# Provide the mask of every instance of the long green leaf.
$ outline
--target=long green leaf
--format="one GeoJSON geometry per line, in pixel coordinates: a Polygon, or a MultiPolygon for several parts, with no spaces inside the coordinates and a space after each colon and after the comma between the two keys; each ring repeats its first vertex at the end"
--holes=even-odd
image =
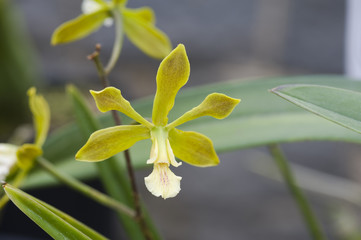
{"type": "MultiPolygon", "coordinates": [[[[341,76],[305,76],[303,77],[290,77],[243,81],[226,82],[181,90],[176,99],[175,105],[170,114],[168,121],[172,121],[200,103],[209,93],[216,92],[224,93],[235,98],[241,98],[242,102],[238,105],[230,116],[223,120],[217,120],[205,117],[191,121],[178,127],[182,130],[188,130],[197,131],[204,134],[212,139],[217,153],[239,149],[278,143],[304,141],[341,141],[357,143],[361,143],[361,136],[358,134],[305,111],[271,94],[268,90],[281,85],[294,83],[311,84],[320,84],[361,91],[361,82],[351,81],[341,76]]],[[[55,162],[64,171],[78,178],[94,178],[97,173],[94,167],[89,164],[81,164],[74,161],[74,156],[77,151],[86,142],[75,125],[70,125],[61,129],[50,136],[44,146],[45,157],[55,162]]],[[[138,143],[131,148],[132,160],[136,167],[146,167],[146,161],[149,157],[150,141],[145,140],[138,143]]],[[[146,118],[151,116],[153,96],[132,102],[133,107],[146,118]]],[[[26,181],[27,186],[36,187],[51,183],[52,179],[41,174],[37,173],[26,181]]],[[[100,119],[103,124],[109,126],[113,124],[110,114],[101,114],[100,119]]],[[[130,123],[129,118],[125,123],[130,123]]]]}
{"type": "Polygon", "coordinates": [[[107,238],[101,235],[95,231],[66,214],[55,208],[8,184],[4,184],[4,189],[7,195],[14,204],[25,214],[38,225],[53,238],[61,240],[67,239],[72,240],[106,240],[107,238]]]}
{"type": "Polygon", "coordinates": [[[309,111],[327,119],[359,133],[361,133],[361,92],[357,92],[349,90],[327,86],[313,85],[302,85],[296,84],[294,85],[283,85],[272,89],[272,92],[285,99],[309,111]]]}

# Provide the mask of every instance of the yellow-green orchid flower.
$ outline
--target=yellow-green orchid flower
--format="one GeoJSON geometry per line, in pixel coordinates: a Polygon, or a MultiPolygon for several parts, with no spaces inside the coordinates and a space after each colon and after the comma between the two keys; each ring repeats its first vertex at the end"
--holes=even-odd
{"type": "Polygon", "coordinates": [[[34,127],[36,131],[35,144],[23,144],[22,146],[18,146],[11,144],[0,144],[0,181],[5,181],[12,169],[19,167],[24,170],[27,170],[31,168],[33,164],[36,157],[42,155],[42,146],[45,141],[49,127],[50,119],[50,114],[49,107],[45,99],[40,95],[36,95],[36,88],[30,88],[28,91],[30,109],[32,113],[33,117],[34,127]]]}
{"type": "Polygon", "coordinates": [[[176,196],[180,190],[180,183],[181,177],[176,176],[169,168],[170,164],[177,168],[182,163],[175,160],[175,156],[185,162],[198,167],[216,166],[220,162],[210,139],[200,133],[181,130],[174,128],[186,122],[202,116],[210,116],[220,119],[226,118],[240,101],[219,93],[209,94],[202,103],[169,124],[167,116],[173,106],[177,92],[187,83],[190,72],[190,66],[184,45],[180,44],[160,64],[157,75],[157,91],[154,100],[152,118],[151,123],[135,111],[127,100],[122,97],[120,90],[113,87],[109,87],[101,91],[91,91],[98,108],[102,112],[117,110],[137,121],[141,125],[125,125],[112,127],[100,130],[93,133],[86,144],[76,153],[76,159],[83,161],[101,161],[129,148],[138,141],[150,138],[153,143],[148,164],[154,164],[153,172],[144,180],[147,188],[154,196],[161,196],[165,199],[176,196]]]}
{"type": "MultiPolygon", "coordinates": [[[[83,14],[76,18],[60,25],[54,32],[51,41],[52,45],[55,45],[75,41],[85,37],[99,29],[102,25],[109,26],[113,24],[113,19],[116,20],[116,27],[118,32],[122,35],[125,33],[131,42],[146,54],[154,58],[161,59],[168,55],[172,48],[170,41],[165,33],[155,27],[155,18],[153,10],[148,7],[144,7],[136,9],[130,9],[125,6],[127,2],[126,0],[114,0],[110,1],[102,0],[83,0],[82,7],[83,14]]],[[[116,41],[120,41],[119,52],[121,48],[122,36],[116,41]]]]}

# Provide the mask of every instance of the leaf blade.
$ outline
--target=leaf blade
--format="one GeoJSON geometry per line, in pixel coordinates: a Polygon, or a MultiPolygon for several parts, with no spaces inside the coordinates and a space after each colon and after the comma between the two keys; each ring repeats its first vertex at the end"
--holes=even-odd
{"type": "Polygon", "coordinates": [[[294,85],[282,85],[271,90],[273,93],[302,108],[322,117],[338,124],[356,132],[361,133],[361,108],[359,107],[361,102],[361,93],[354,91],[326,86],[318,85],[306,85],[296,84],[294,85]]]}
{"type": "Polygon", "coordinates": [[[47,204],[16,188],[15,188],[8,184],[6,184],[3,186],[6,193],[12,202],[25,214],[52,237],[55,239],[68,239],[91,240],[89,239],[105,240],[107,239],[81,223],[64,213],[47,204]]]}

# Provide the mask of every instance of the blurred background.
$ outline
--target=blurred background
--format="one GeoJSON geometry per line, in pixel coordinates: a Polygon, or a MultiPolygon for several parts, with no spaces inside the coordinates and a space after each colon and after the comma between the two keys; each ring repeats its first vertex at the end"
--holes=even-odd
{"type": "MultiPolygon", "coordinates": [[[[151,6],[157,15],[157,26],[168,34],[174,46],[179,43],[185,44],[191,64],[191,76],[187,87],[236,79],[246,80],[274,76],[313,74],[343,74],[345,33],[346,1],[308,0],[217,0],[151,1],[129,0],[129,7],[151,6]]],[[[308,233],[293,201],[284,185],[256,174],[260,168],[254,165],[255,161],[268,168],[271,161],[265,153],[267,149],[259,148],[220,155],[221,163],[217,168],[200,169],[184,165],[177,172],[183,177],[181,194],[175,199],[164,200],[153,197],[145,189],[143,178],[149,174],[149,170],[137,172],[139,187],[149,210],[165,239],[278,239],[309,239],[308,233]]],[[[85,57],[93,52],[95,43],[101,43],[103,61],[107,60],[113,44],[113,29],[104,27],[89,37],[74,43],[54,47],[50,46],[50,38],[55,28],[80,14],[81,1],[61,0],[22,0],[12,1],[0,0],[0,105],[1,109],[0,138],[5,142],[18,125],[31,122],[24,93],[31,84],[39,86],[52,106],[53,129],[73,119],[70,104],[64,97],[64,84],[73,83],[85,90],[102,88],[93,64],[85,57]]],[[[361,166],[357,158],[361,149],[356,145],[340,143],[300,143],[283,145],[285,151],[291,162],[359,182],[361,166]]],[[[110,76],[113,85],[125,90],[125,98],[134,99],[153,94],[155,90],[155,77],[159,62],[146,56],[125,39],[120,59],[110,76]]],[[[116,218],[107,210],[92,203],[82,204],[83,199],[61,187],[49,190],[38,190],[30,193],[76,217],[113,239],[121,239],[123,233],[117,226],[116,218]],[[89,207],[93,211],[89,217],[89,207]]],[[[359,208],[315,194],[307,194],[330,239],[349,239],[340,237],[345,230],[337,220],[341,216],[355,224],[356,230],[359,225],[359,208]]],[[[33,239],[47,239],[46,235],[11,205],[5,211],[5,221],[0,227],[0,232],[10,235],[29,236],[33,239]]],[[[99,188],[97,181],[90,183],[99,188]]]]}

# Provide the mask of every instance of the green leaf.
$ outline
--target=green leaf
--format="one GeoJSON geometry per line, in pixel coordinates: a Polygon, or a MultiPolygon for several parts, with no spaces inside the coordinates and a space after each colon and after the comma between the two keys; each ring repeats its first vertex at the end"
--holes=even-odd
{"type": "Polygon", "coordinates": [[[80,240],[84,239],[89,240],[103,240],[108,239],[70,216],[32,196],[6,183],[3,187],[7,195],[14,204],[25,214],[38,225],[53,238],[57,240],[69,239],[80,240]]]}
{"type": "Polygon", "coordinates": [[[297,84],[293,85],[283,85],[272,89],[272,92],[285,99],[309,111],[336,123],[359,133],[361,133],[361,93],[349,90],[327,86],[313,85],[302,85],[297,84]]]}
{"type": "Polygon", "coordinates": [[[74,19],[64,23],[57,28],[54,32],[51,41],[51,45],[56,45],[70,42],[78,40],[87,36],[98,29],[103,23],[106,18],[110,17],[109,11],[106,7],[95,12],[88,14],[84,14],[74,19]]]}
{"type": "Polygon", "coordinates": [[[171,43],[168,37],[165,33],[160,30],[146,18],[136,10],[124,9],[122,13],[123,13],[123,21],[124,31],[132,43],[140,49],[146,54],[154,58],[162,59],[168,55],[172,49],[171,43]]]}
{"type": "MultiPolygon", "coordinates": [[[[211,139],[217,153],[277,143],[308,141],[343,141],[361,144],[361,135],[314,115],[271,94],[268,90],[280,85],[296,83],[309,84],[321,84],[361,91],[361,82],[352,81],[342,76],[305,76],[298,77],[269,78],[265,79],[248,81],[241,80],[230,82],[223,82],[180,91],[176,98],[176,103],[169,115],[170,121],[174,120],[203,100],[209,93],[219,92],[235,98],[242,98],[242,102],[235,108],[232,114],[223,120],[217,120],[210,117],[203,117],[183,124],[179,128],[186,131],[198,131],[211,139]]],[[[97,172],[91,165],[85,164],[80,165],[74,161],[74,155],[86,141],[75,125],[70,125],[59,130],[49,137],[43,148],[45,157],[57,163],[61,169],[78,178],[93,178],[97,176],[97,172]]],[[[135,144],[130,150],[135,167],[140,168],[147,167],[146,161],[149,157],[151,145],[148,139],[135,144]]],[[[151,97],[132,102],[132,106],[144,117],[151,117],[153,95],[151,97]]],[[[42,186],[52,179],[37,172],[25,182],[27,186],[37,187],[42,186]]],[[[101,114],[100,119],[105,126],[110,126],[114,125],[110,114],[101,114]]],[[[124,123],[129,125],[131,119],[124,117],[124,123]]],[[[122,158],[122,154],[118,154],[118,158],[122,158]]]]}

